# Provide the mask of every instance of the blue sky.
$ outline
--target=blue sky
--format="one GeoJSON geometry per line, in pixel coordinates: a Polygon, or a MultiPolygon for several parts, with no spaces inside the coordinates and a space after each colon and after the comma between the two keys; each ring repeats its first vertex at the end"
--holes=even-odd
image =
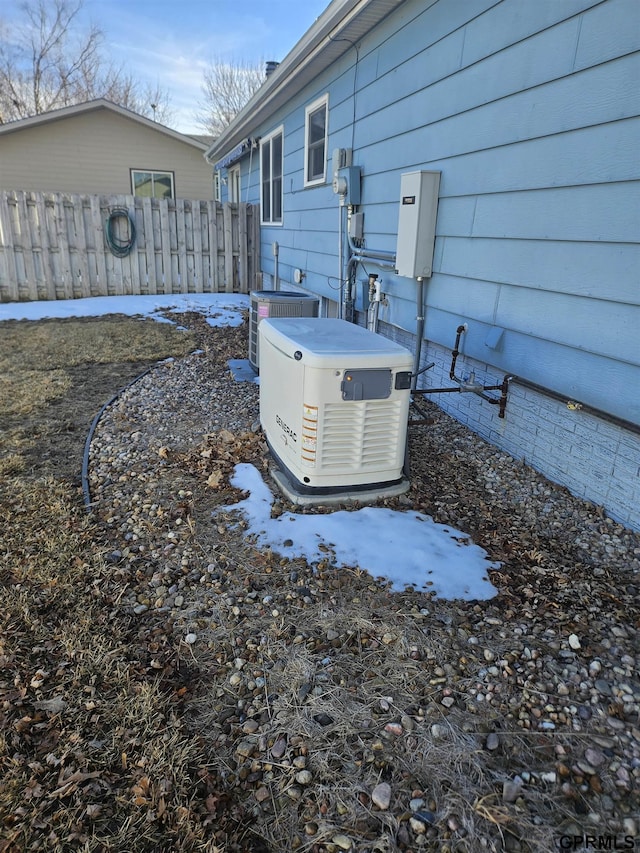
{"type": "MultiPolygon", "coordinates": [[[[202,69],[214,58],[236,61],[282,60],[329,4],[329,0],[84,0],[83,19],[99,25],[104,32],[106,53],[117,64],[124,64],[136,78],[169,91],[174,118],[170,125],[175,129],[187,133],[203,132],[192,119],[201,98],[202,69]]],[[[8,0],[0,0],[1,15],[15,18],[19,5],[8,0]]]]}
{"type": "Polygon", "coordinates": [[[174,115],[173,128],[182,132],[202,132],[195,123],[192,115],[200,98],[203,68],[215,57],[233,61],[282,60],[328,5],[329,0],[207,0],[85,0],[85,8],[92,20],[104,30],[111,55],[115,62],[124,62],[137,78],[144,79],[169,91],[174,115]]]}

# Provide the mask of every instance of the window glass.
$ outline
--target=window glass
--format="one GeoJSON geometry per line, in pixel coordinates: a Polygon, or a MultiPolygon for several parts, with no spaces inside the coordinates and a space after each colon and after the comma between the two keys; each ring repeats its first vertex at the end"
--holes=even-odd
{"type": "Polygon", "coordinates": [[[261,170],[261,202],[262,224],[281,224],[283,215],[283,134],[281,128],[261,141],[261,154],[260,158],[261,170]]]}
{"type": "Polygon", "coordinates": [[[135,196],[149,197],[153,196],[153,185],[151,173],[147,172],[133,172],[134,194],[135,196]]]}
{"type": "Polygon", "coordinates": [[[132,190],[134,195],[142,197],[170,198],[174,198],[174,177],[173,172],[145,171],[140,170],[131,170],[132,190]]]}
{"type": "Polygon", "coordinates": [[[262,222],[271,222],[271,172],[270,168],[271,154],[271,141],[263,143],[261,152],[262,188],[262,222]]]}
{"type": "Polygon", "coordinates": [[[326,116],[326,109],[324,106],[310,115],[309,120],[308,170],[308,180],[324,179],[325,157],[325,138],[326,116]]]}
{"type": "Polygon", "coordinates": [[[277,222],[282,221],[282,157],[283,150],[282,139],[282,135],[280,134],[274,137],[272,144],[272,169],[273,173],[272,186],[273,220],[277,222]]]}
{"type": "Polygon", "coordinates": [[[304,177],[305,185],[324,183],[326,178],[327,123],[328,107],[328,95],[324,96],[308,106],[305,112],[305,173],[304,177]]]}
{"type": "Polygon", "coordinates": [[[229,168],[228,173],[228,197],[230,202],[241,202],[241,179],[240,166],[229,168]]]}

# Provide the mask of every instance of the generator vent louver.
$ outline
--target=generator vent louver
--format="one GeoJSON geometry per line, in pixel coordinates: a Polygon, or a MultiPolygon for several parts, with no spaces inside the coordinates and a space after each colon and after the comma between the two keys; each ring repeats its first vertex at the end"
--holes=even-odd
{"type": "Polygon", "coordinates": [[[250,301],[249,336],[248,359],[251,365],[255,370],[259,370],[259,343],[258,328],[261,321],[266,318],[299,317],[317,317],[319,312],[319,298],[307,294],[291,291],[278,291],[260,290],[251,292],[250,301]]]}
{"type": "Polygon", "coordinates": [[[323,426],[318,457],[322,466],[328,469],[344,469],[363,470],[391,466],[394,462],[402,430],[406,429],[406,424],[401,425],[402,405],[399,401],[362,401],[347,407],[340,403],[326,403],[322,411],[322,422],[323,426]]]}

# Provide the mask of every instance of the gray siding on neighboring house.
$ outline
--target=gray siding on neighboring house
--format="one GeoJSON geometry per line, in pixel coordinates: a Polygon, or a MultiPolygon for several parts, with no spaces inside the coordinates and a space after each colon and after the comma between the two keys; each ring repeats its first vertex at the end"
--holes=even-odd
{"type": "Polygon", "coordinates": [[[169,171],[174,173],[176,198],[209,199],[213,197],[212,169],[204,160],[202,149],[108,109],[94,109],[5,133],[0,136],[0,189],[99,194],[131,194],[130,169],[169,171]]]}
{"type": "MultiPolygon", "coordinates": [[[[307,273],[303,286],[328,298],[336,299],[338,202],[329,185],[303,189],[304,106],[326,91],[330,97],[328,158],[335,147],[353,148],[353,162],[362,168],[362,209],[367,247],[395,251],[401,173],[421,169],[441,171],[433,276],[426,286],[425,339],[436,348],[452,349],[457,325],[466,321],[462,363],[489,372],[493,380],[507,372],[628,422],[640,424],[640,106],[640,4],[635,0],[464,0],[407,0],[266,124],[254,129],[257,137],[284,123],[284,226],[263,229],[263,271],[273,272],[272,240],[279,242],[279,272],[283,283],[291,282],[295,266],[307,273]],[[498,346],[491,349],[487,335],[494,326],[504,331],[498,346]]],[[[379,317],[392,328],[414,332],[416,285],[385,270],[380,274],[388,302],[379,317]]],[[[640,476],[633,464],[629,469],[626,518],[640,525],[640,476]]],[[[473,405],[495,421],[496,410],[462,394],[436,400],[453,411],[473,405]]],[[[530,424],[519,439],[507,442],[515,455],[531,459],[536,426],[530,424]]],[[[242,161],[244,198],[258,200],[258,157],[247,175],[248,159],[242,161]]],[[[559,470],[557,461],[547,467],[552,477],[559,470]]],[[[567,452],[566,470],[575,466],[567,452]]]]}

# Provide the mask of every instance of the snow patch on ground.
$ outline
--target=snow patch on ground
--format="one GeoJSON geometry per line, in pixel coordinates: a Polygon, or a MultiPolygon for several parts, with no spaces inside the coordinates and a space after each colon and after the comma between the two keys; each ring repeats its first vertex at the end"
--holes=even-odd
{"type": "Polygon", "coordinates": [[[337,565],[345,567],[359,567],[374,577],[391,581],[393,590],[400,591],[411,585],[417,590],[433,591],[441,599],[487,600],[498,592],[486,576],[489,568],[499,568],[501,564],[490,562],[487,553],[465,534],[449,526],[436,523],[430,516],[414,511],[396,511],[388,508],[366,507],[352,511],[342,510],[314,515],[286,512],[276,518],[271,518],[273,495],[254,465],[243,463],[236,465],[230,483],[250,495],[237,504],[224,506],[219,512],[239,511],[248,524],[246,532],[255,536],[258,547],[269,547],[282,556],[303,557],[312,565],[327,557],[327,552],[319,547],[329,548],[337,565]]]}

